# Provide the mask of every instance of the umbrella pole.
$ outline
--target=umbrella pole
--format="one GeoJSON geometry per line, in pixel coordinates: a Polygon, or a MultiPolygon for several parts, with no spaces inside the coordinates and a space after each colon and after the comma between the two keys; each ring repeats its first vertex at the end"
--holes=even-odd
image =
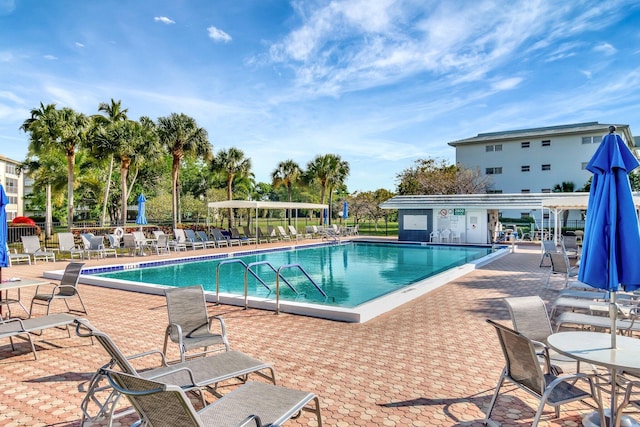
{"type": "Polygon", "coordinates": [[[610,295],[610,300],[609,313],[611,321],[611,347],[615,349],[616,347],[616,343],[617,329],[616,324],[618,312],[618,308],[616,302],[616,292],[611,290],[610,295]]]}

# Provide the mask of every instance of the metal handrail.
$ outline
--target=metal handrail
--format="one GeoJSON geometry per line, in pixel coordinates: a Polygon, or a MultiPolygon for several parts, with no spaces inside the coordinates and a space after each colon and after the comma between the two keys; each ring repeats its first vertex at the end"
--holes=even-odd
{"type": "MultiPolygon", "coordinates": [[[[220,266],[224,264],[238,263],[242,264],[246,271],[248,266],[243,260],[239,259],[227,259],[229,260],[224,260],[219,263],[216,268],[216,304],[219,304],[219,274],[220,266]]],[[[270,287],[258,276],[255,272],[251,271],[252,274],[258,282],[260,282],[267,290],[271,291],[270,287]]],[[[245,289],[247,288],[246,281],[246,272],[245,275],[245,289]]]]}
{"type": "Polygon", "coordinates": [[[303,268],[300,264],[285,264],[287,265],[282,265],[278,268],[276,278],[276,314],[279,314],[279,278],[282,277],[285,282],[288,283],[284,277],[281,273],[281,270],[291,268],[298,268],[300,272],[302,272],[307,278],[322,295],[327,299],[327,294],[323,291],[303,268]]]}
{"type": "MultiPolygon", "coordinates": [[[[265,265],[272,269],[272,270],[276,275],[276,286],[279,287],[279,276],[280,278],[279,270],[276,270],[270,262],[266,261],[259,261],[248,264],[245,264],[244,285],[245,309],[248,309],[248,273],[251,272],[253,276],[259,280],[270,292],[271,290],[257,275],[251,268],[252,267],[258,265],[265,265]]],[[[284,281],[295,294],[299,294],[295,288],[286,278],[282,277],[284,281]]]]}

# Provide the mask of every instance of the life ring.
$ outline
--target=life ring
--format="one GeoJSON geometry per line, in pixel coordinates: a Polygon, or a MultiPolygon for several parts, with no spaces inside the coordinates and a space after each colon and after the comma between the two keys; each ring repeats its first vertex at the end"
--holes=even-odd
{"type": "Polygon", "coordinates": [[[117,227],[114,231],[114,235],[119,239],[121,239],[124,234],[124,231],[122,227],[117,227]]]}

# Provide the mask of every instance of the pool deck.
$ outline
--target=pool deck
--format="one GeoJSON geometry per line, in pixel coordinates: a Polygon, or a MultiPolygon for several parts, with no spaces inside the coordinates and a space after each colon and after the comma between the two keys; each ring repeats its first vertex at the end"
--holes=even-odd
{"type": "MultiPolygon", "coordinates": [[[[224,317],[231,347],[273,364],[279,384],[314,392],[320,397],[324,426],[482,426],[483,415],[504,364],[495,332],[484,320],[490,318],[509,324],[508,312],[501,299],[508,296],[540,295],[548,303],[558,291],[543,288],[548,269],[539,267],[541,246],[520,244],[515,251],[366,323],[347,323],[253,309],[210,304],[209,313],[224,317]]],[[[6,340],[0,341],[0,426],[79,426],[81,414],[79,407],[87,382],[98,367],[108,361],[100,345],[74,335],[69,339],[63,331],[49,330],[35,340],[39,360],[34,360],[28,344],[18,339],[15,352],[6,340]]],[[[166,318],[165,297],[83,285],[79,286],[92,323],[110,335],[127,355],[162,347],[166,318]]],[[[535,399],[511,386],[507,386],[508,393],[499,399],[492,418],[503,426],[526,426],[531,424],[536,404],[535,399]]],[[[553,409],[547,406],[540,426],[580,426],[581,416],[593,411],[587,404],[574,403],[563,406],[560,419],[553,420],[553,409]]],[[[41,278],[44,271],[64,269],[68,261],[42,262],[31,266],[23,265],[2,269],[2,277],[41,278]]],[[[315,426],[316,422],[308,412],[286,424],[315,426]]],[[[112,264],[114,258],[86,261],[87,266],[112,264]]],[[[28,302],[34,290],[25,287],[21,298],[28,302]]],[[[126,418],[114,425],[129,425],[133,418],[126,418]]],[[[168,357],[177,359],[178,353],[174,345],[168,357]]],[[[133,257],[118,257],[117,262],[130,262],[133,257]]],[[[210,249],[196,253],[217,252],[225,249],[210,249]]],[[[555,288],[561,287],[561,279],[556,279],[555,288]]]]}

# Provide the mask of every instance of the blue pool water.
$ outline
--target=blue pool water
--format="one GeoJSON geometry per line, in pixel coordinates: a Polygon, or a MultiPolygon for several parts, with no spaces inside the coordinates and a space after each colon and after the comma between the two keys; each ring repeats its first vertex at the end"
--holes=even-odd
{"type": "MultiPolygon", "coordinates": [[[[309,280],[296,268],[283,269],[282,274],[297,292],[292,291],[282,279],[280,283],[280,299],[285,300],[352,308],[442,272],[484,257],[494,252],[491,247],[457,246],[440,246],[351,242],[345,244],[294,248],[285,251],[265,252],[235,257],[247,264],[268,261],[275,270],[284,265],[299,264],[328,297],[323,296],[309,280]]],[[[219,272],[219,294],[244,295],[245,269],[240,263],[229,263],[228,258],[188,262],[157,267],[136,268],[115,272],[102,273],[97,276],[129,281],[171,286],[187,286],[199,284],[209,291],[216,292],[216,272],[219,272]]],[[[251,274],[247,274],[248,294],[253,297],[275,298],[276,273],[266,265],[260,264],[251,268],[264,284],[255,279],[251,274]]]]}

